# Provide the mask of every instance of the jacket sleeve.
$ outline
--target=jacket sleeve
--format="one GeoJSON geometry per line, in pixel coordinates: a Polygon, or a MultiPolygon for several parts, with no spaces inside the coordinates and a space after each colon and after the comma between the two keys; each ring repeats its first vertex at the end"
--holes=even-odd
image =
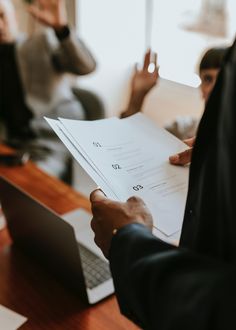
{"type": "Polygon", "coordinates": [[[110,253],[110,264],[114,282],[117,298],[120,306],[121,312],[144,329],[173,330],[179,329],[183,330],[230,329],[235,322],[234,317],[236,306],[235,298],[236,294],[236,270],[228,264],[224,264],[219,262],[170,245],[153,236],[150,231],[140,224],[133,224],[120,229],[113,238],[110,253]]]}
{"type": "Polygon", "coordinates": [[[58,42],[58,47],[54,49],[52,56],[56,69],[62,72],[67,72],[79,75],[85,75],[90,73],[94,71],[96,67],[96,63],[91,53],[82,41],[78,38],[73,31],[69,31],[69,36],[58,42]]]}

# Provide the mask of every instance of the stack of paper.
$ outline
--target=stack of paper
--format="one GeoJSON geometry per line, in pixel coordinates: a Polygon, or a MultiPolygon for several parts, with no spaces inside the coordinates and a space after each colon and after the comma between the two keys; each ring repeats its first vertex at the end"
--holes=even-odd
{"type": "Polygon", "coordinates": [[[134,195],[141,197],[145,202],[151,211],[153,216],[155,226],[166,236],[170,236],[181,230],[186,199],[188,180],[188,168],[170,165],[168,160],[169,156],[175,153],[186,149],[186,145],[165,130],[156,126],[154,123],[142,114],[138,114],[131,117],[124,119],[113,118],[95,121],[80,121],[60,118],[56,120],[46,118],[49,124],[79,163],[109,198],[121,201],[125,201],[130,197],[134,195]]]}

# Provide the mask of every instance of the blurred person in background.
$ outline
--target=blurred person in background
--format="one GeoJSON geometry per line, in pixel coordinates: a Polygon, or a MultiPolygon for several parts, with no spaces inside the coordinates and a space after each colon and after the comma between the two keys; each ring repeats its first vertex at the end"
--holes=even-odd
{"type": "Polygon", "coordinates": [[[38,166],[47,172],[60,178],[71,184],[71,158],[65,148],[51,130],[43,118],[44,115],[52,118],[63,117],[77,119],[85,119],[85,110],[73,93],[68,79],[64,73],[71,73],[77,75],[85,75],[94,71],[96,67],[95,60],[84,44],[69,27],[64,0],[43,0],[33,1],[31,5],[27,5],[28,12],[38,21],[47,27],[30,36],[19,34],[14,6],[10,0],[0,0],[0,126],[1,140],[18,150],[29,152],[32,160],[36,162],[38,166]]]}
{"type": "MultiPolygon", "coordinates": [[[[138,69],[136,64],[131,83],[131,93],[127,108],[121,115],[121,119],[142,111],[142,107],[145,99],[148,94],[157,83],[159,77],[158,73],[157,58],[156,54],[152,54],[151,50],[148,50],[145,55],[142,69],[138,69]],[[153,64],[152,68],[149,67],[153,64]]],[[[214,47],[206,51],[200,61],[199,68],[199,76],[201,80],[200,89],[204,102],[206,103],[214,86],[225,55],[229,47],[214,47]]],[[[195,141],[195,137],[199,122],[199,119],[192,116],[177,116],[175,120],[165,126],[168,131],[186,143],[191,148],[178,155],[175,155],[169,160],[174,164],[184,165],[190,162],[192,149],[195,141]]]]}

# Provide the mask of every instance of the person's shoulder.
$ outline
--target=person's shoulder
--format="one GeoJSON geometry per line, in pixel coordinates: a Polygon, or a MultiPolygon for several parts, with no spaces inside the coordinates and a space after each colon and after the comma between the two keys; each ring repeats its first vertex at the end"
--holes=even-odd
{"type": "Polygon", "coordinates": [[[36,32],[35,32],[29,35],[24,33],[20,34],[17,40],[17,44],[22,46],[27,45],[43,42],[41,41],[47,39],[47,35],[46,31],[41,30],[36,32]]]}

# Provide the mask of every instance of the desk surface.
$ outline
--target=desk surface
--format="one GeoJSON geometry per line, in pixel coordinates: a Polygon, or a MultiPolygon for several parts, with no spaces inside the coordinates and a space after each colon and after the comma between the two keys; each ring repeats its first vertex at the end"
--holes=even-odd
{"type": "MultiPolygon", "coordinates": [[[[0,304],[5,306],[27,317],[28,321],[19,329],[26,330],[55,330],[67,330],[82,329],[89,330],[122,329],[127,330],[138,329],[135,326],[120,314],[116,299],[114,295],[91,307],[86,305],[75,295],[60,284],[49,274],[37,265],[33,263],[17,249],[11,246],[11,241],[6,228],[0,231],[0,304]]],[[[66,185],[54,178],[50,177],[41,171],[33,163],[29,163],[22,167],[15,167],[9,168],[0,166],[0,174],[19,186],[53,210],[59,214],[65,213],[77,208],[81,207],[89,211],[89,203],[87,199],[66,185]]],[[[6,147],[0,146],[0,152],[8,151],[6,147]]]]}

